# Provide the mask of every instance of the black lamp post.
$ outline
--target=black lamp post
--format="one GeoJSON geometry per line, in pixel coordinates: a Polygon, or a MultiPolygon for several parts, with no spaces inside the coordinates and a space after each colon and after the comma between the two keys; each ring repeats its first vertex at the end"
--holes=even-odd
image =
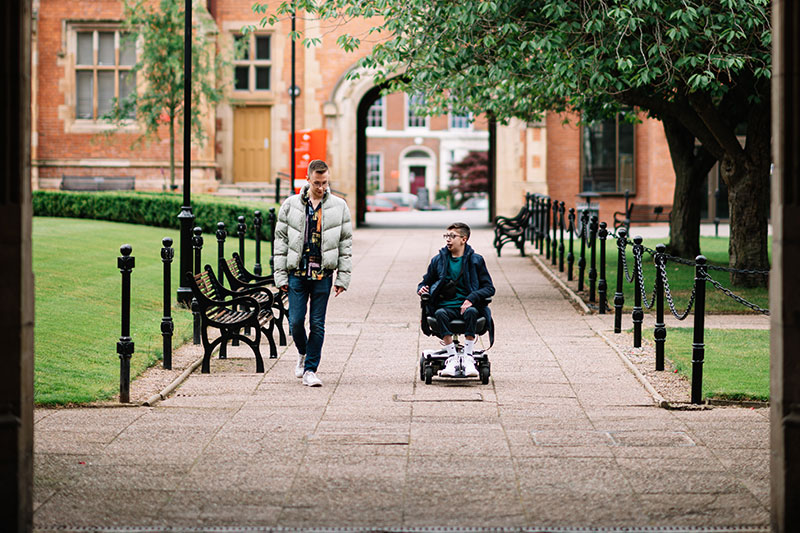
{"type": "Polygon", "coordinates": [[[291,86],[289,90],[291,99],[291,130],[290,134],[291,154],[290,189],[289,195],[294,194],[295,182],[296,147],[295,132],[295,119],[296,115],[295,110],[297,90],[295,80],[295,39],[296,9],[293,2],[291,20],[292,39],[291,40],[291,86]]]}
{"type": "Polygon", "coordinates": [[[184,137],[183,147],[184,151],[183,160],[183,204],[179,215],[180,225],[180,285],[177,291],[177,299],[180,305],[190,306],[192,295],[189,285],[188,275],[193,271],[192,264],[192,230],[195,218],[192,212],[190,197],[191,177],[191,67],[192,17],[192,0],[185,0],[184,57],[184,119],[183,123],[184,137]]]}

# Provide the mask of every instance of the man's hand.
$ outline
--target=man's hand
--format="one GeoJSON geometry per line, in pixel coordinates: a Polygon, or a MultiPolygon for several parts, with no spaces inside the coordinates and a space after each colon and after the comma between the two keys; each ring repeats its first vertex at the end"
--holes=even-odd
{"type": "Polygon", "coordinates": [[[422,295],[430,293],[429,292],[429,287],[427,286],[423,286],[419,289],[418,294],[418,295],[422,295]]]}
{"type": "Polygon", "coordinates": [[[280,290],[284,292],[288,292],[289,288],[288,284],[284,285],[283,284],[280,288],[280,290]]]}
{"type": "Polygon", "coordinates": [[[334,289],[334,296],[336,297],[340,294],[346,290],[343,287],[339,286],[335,286],[334,289]]]}
{"type": "Polygon", "coordinates": [[[462,314],[470,307],[472,307],[472,303],[468,300],[465,300],[462,305],[460,309],[461,314],[462,314]]]}

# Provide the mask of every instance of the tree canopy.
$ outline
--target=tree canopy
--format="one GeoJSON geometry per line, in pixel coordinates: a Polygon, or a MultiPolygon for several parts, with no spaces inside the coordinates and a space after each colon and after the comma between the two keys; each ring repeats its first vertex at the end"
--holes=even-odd
{"type": "MultiPolygon", "coordinates": [[[[169,127],[170,151],[170,186],[175,189],[175,128],[183,126],[184,82],[184,36],[185,14],[183,0],[160,0],[158,7],[145,0],[124,0],[124,14],[125,40],[137,46],[137,61],[131,72],[142,82],[124,98],[115,101],[112,110],[103,118],[120,126],[127,125],[133,117],[143,125],[143,133],[137,138],[136,143],[147,141],[158,136],[159,129],[163,126],[169,127]]],[[[195,27],[192,32],[192,76],[191,83],[192,99],[191,120],[193,143],[201,145],[207,137],[200,121],[204,106],[213,105],[222,100],[222,90],[219,83],[225,63],[215,51],[211,38],[216,36],[212,19],[200,5],[193,20],[195,27]]]]}
{"type": "MultiPolygon", "coordinates": [[[[540,119],[545,112],[575,112],[585,121],[607,118],[623,110],[632,121],[636,116],[626,109],[639,110],[664,121],[670,147],[681,145],[685,149],[672,151],[677,174],[720,161],[722,178],[728,186],[731,209],[731,267],[767,270],[766,239],[769,167],[771,43],[770,0],[475,0],[454,2],[450,0],[296,0],[283,3],[272,13],[266,4],[256,3],[254,11],[265,14],[262,24],[273,24],[293,9],[307,17],[344,21],[353,17],[375,18],[375,25],[367,35],[340,35],[338,44],[348,50],[367,40],[379,40],[359,65],[375,71],[378,84],[389,80],[389,90],[422,94],[428,113],[460,112],[487,113],[502,122],[515,118],[530,121],[540,119]],[[698,162],[690,151],[696,138],[712,158],[698,162]],[[736,134],[743,131],[747,139],[743,146],[736,134]]],[[[740,278],[733,279],[748,284],[766,281],[740,278]]],[[[314,46],[319,40],[307,39],[305,44],[314,46]]],[[[703,174],[695,170],[692,180],[703,174]]]]}

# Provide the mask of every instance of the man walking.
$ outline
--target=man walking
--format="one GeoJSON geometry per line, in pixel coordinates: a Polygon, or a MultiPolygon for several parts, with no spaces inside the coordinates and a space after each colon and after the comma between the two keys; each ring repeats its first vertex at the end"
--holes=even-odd
{"type": "Polygon", "coordinates": [[[332,285],[336,296],[348,288],[352,264],[351,257],[352,229],[350,212],[344,200],[331,194],[329,190],[330,171],[323,160],[312,160],[308,166],[307,183],[299,193],[286,199],[280,209],[275,230],[274,269],[275,285],[288,292],[289,305],[288,314],[290,331],[298,352],[298,360],[295,370],[296,377],[301,378],[304,386],[317,387],[323,384],[316,374],[320,361],[324,335],[327,304],[332,285]],[[308,334],[305,327],[306,312],[310,308],[308,334]],[[337,278],[333,283],[334,270],[337,278]]]}

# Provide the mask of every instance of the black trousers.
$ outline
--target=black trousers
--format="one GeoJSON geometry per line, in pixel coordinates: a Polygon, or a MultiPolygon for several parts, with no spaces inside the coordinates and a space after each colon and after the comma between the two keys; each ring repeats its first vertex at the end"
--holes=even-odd
{"type": "Polygon", "coordinates": [[[434,314],[437,321],[439,334],[442,337],[453,334],[450,328],[450,322],[454,319],[459,319],[465,321],[465,328],[464,335],[472,337],[476,336],[476,325],[479,314],[477,309],[473,306],[466,309],[462,315],[460,307],[456,308],[442,307],[437,309],[434,314]]]}

